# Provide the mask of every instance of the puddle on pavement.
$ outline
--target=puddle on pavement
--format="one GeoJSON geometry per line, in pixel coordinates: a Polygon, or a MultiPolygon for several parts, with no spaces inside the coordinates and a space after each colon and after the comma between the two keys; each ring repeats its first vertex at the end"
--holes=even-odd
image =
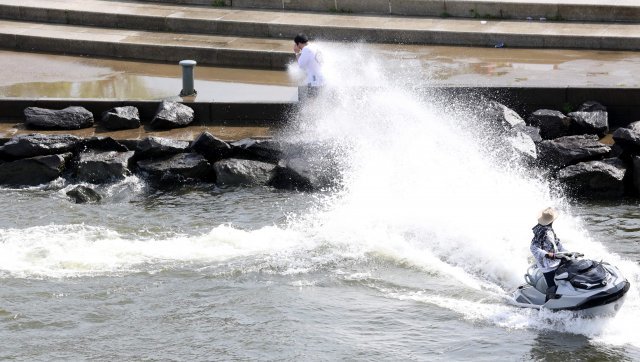
{"type": "MultiPolygon", "coordinates": [[[[0,51],[0,97],[96,98],[154,100],[168,98],[177,96],[182,88],[181,69],[178,64],[168,64],[57,55],[0,51]]],[[[198,93],[196,101],[238,102],[291,102],[297,100],[297,88],[285,71],[255,70],[197,66],[195,70],[195,88],[198,93]]]]}
{"type": "MultiPolygon", "coordinates": [[[[148,100],[171,98],[177,96],[181,88],[181,79],[177,79],[129,74],[115,74],[102,79],[90,79],[82,81],[67,82],[63,81],[21,83],[0,87],[0,96],[7,97],[16,97],[37,98],[41,97],[54,98],[86,98],[109,99],[148,100]]],[[[236,102],[293,102],[298,100],[297,87],[211,81],[197,80],[194,87],[199,94],[193,99],[197,101],[236,102]]]]}

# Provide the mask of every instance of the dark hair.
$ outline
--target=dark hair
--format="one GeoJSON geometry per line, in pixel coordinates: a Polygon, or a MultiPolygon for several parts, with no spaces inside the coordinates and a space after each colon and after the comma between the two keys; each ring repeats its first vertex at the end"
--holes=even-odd
{"type": "Polygon", "coordinates": [[[307,36],[304,33],[300,33],[295,36],[294,41],[296,44],[300,44],[300,43],[304,44],[308,42],[309,40],[307,36]]]}

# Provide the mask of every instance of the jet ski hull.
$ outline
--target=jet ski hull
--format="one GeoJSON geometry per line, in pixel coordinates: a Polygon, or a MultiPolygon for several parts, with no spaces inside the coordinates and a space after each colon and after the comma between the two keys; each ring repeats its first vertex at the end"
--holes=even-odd
{"type": "Polygon", "coordinates": [[[606,276],[600,284],[589,285],[585,288],[576,287],[568,280],[556,275],[556,282],[557,286],[556,297],[546,301],[546,287],[546,283],[541,273],[535,265],[531,266],[525,276],[527,283],[520,286],[512,293],[511,300],[512,304],[520,307],[541,309],[542,308],[552,311],[568,311],[582,317],[596,317],[613,316],[619,311],[624,302],[625,296],[630,287],[630,283],[622,276],[618,269],[611,265],[604,263],[600,263],[606,272],[606,276]]]}
{"type": "Polygon", "coordinates": [[[618,312],[624,303],[626,294],[630,287],[630,283],[626,280],[619,289],[612,293],[596,294],[586,298],[582,298],[580,304],[572,304],[571,301],[560,301],[560,299],[553,299],[545,303],[545,296],[533,287],[527,284],[520,286],[512,295],[512,304],[519,307],[539,309],[543,308],[552,311],[565,311],[574,312],[577,316],[589,318],[613,316],[618,312]]]}

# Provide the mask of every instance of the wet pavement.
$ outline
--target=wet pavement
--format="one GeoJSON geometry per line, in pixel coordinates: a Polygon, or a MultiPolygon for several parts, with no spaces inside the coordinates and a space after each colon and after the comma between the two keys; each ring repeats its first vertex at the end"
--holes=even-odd
{"type": "Polygon", "coordinates": [[[530,49],[456,47],[442,46],[430,47],[409,46],[395,54],[405,62],[409,62],[422,69],[428,82],[438,85],[490,86],[583,87],[632,88],[640,87],[640,53],[627,51],[598,51],[576,50],[530,49]]]}
{"type": "MultiPolygon", "coordinates": [[[[349,57],[351,52],[371,52],[373,56],[381,59],[380,65],[388,74],[401,73],[421,77],[426,85],[494,86],[593,87],[633,88],[640,87],[640,52],[604,51],[454,47],[447,46],[369,45],[361,47],[344,44],[326,44],[337,57],[349,57]]],[[[0,97],[33,98],[93,98],[102,99],[155,100],[176,97],[181,89],[181,70],[178,64],[169,64],[7,51],[0,51],[0,97]]],[[[297,100],[296,78],[286,71],[238,69],[204,66],[195,68],[197,101],[236,102],[293,102],[297,100]]]]}
{"type": "MultiPolygon", "coordinates": [[[[163,99],[177,96],[182,88],[181,67],[177,64],[152,63],[144,62],[46,54],[5,51],[0,51],[0,97],[37,98],[85,98],[108,99],[147,100],[163,99]]],[[[286,72],[280,71],[241,69],[197,66],[195,70],[196,81],[194,86],[198,92],[197,101],[235,102],[291,102],[297,100],[297,90],[286,72]]]]}

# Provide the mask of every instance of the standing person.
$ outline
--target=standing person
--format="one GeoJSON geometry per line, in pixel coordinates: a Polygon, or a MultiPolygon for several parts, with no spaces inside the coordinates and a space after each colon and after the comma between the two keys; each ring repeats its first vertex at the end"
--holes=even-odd
{"type": "Polygon", "coordinates": [[[554,231],[552,225],[555,220],[558,216],[558,212],[554,209],[549,207],[541,211],[538,220],[538,224],[533,229],[534,236],[531,242],[530,249],[536,260],[538,266],[542,272],[547,283],[546,299],[545,302],[555,297],[555,293],[557,288],[554,278],[555,272],[561,261],[555,258],[556,252],[566,251],[554,231]]]}
{"type": "Polygon", "coordinates": [[[309,43],[308,37],[304,34],[300,32],[294,39],[295,44],[293,48],[298,64],[302,70],[306,73],[306,82],[308,95],[316,95],[320,87],[324,85],[324,78],[322,74],[322,63],[321,54],[315,45],[309,43]]]}

